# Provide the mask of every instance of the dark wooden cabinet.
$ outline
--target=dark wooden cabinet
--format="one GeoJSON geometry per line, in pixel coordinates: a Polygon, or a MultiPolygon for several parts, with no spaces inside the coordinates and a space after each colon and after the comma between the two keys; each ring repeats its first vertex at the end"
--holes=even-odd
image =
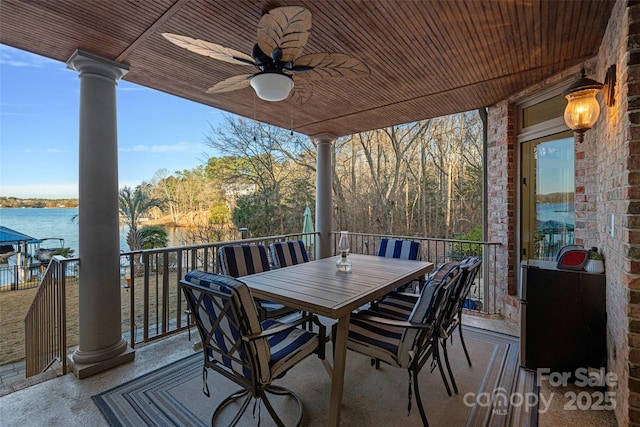
{"type": "Polygon", "coordinates": [[[521,366],[530,369],[547,368],[553,372],[574,372],[578,368],[598,368],[606,366],[606,291],[605,275],[584,272],[557,269],[554,262],[530,262],[522,265],[521,314],[521,366]]]}

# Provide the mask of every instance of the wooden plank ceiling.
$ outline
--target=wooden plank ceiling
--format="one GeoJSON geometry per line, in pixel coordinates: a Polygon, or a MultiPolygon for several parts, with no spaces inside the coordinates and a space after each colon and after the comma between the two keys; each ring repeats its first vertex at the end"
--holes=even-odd
{"type": "Polygon", "coordinates": [[[557,1],[523,0],[482,1],[354,0],[331,1],[167,0],[140,1],[124,0],[94,1],[62,0],[1,0],[0,5],[0,43],[65,62],[77,48],[130,65],[126,80],[230,112],[286,128],[310,135],[328,133],[338,136],[474,109],[492,104],[555,73],[581,63],[597,54],[614,1],[598,0],[557,1]],[[284,5],[301,5],[312,12],[311,34],[303,53],[342,52],[363,60],[371,71],[370,76],[358,79],[313,80],[311,99],[301,105],[289,100],[273,103],[259,100],[250,87],[238,91],[220,94],[205,94],[206,89],[231,76],[255,72],[251,66],[236,65],[197,55],[172,44],[160,35],[164,31],[202,39],[250,54],[255,41],[258,22],[265,11],[284,5]]]}

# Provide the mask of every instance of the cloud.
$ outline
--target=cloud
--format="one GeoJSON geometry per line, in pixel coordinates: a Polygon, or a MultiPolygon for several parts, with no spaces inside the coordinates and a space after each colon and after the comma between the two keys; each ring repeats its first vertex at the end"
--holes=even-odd
{"type": "MultiPolygon", "coordinates": [[[[2,147],[2,151],[5,155],[12,154],[22,155],[27,154],[27,155],[36,156],[42,154],[47,154],[70,153],[69,155],[77,156],[77,152],[70,151],[69,149],[65,149],[57,147],[52,147],[38,146],[36,143],[32,146],[25,146],[25,144],[15,144],[5,143],[0,145],[2,147]]],[[[42,158],[40,156],[38,159],[42,158]]]]}
{"type": "Polygon", "coordinates": [[[4,116],[19,117],[39,117],[43,116],[41,114],[29,113],[16,113],[12,112],[0,111],[0,115],[4,116]]]}
{"type": "Polygon", "coordinates": [[[126,147],[120,147],[119,150],[121,152],[149,152],[154,153],[197,152],[201,152],[203,148],[202,144],[192,144],[185,142],[180,142],[174,145],[146,145],[142,144],[126,147]]]}
{"type": "Polygon", "coordinates": [[[118,92],[134,92],[143,91],[147,91],[150,90],[146,88],[141,86],[136,87],[134,86],[123,86],[119,85],[118,88],[118,92]]]}
{"type": "Polygon", "coordinates": [[[8,46],[0,44],[0,64],[16,67],[32,67],[39,68],[49,64],[57,63],[56,61],[8,46]]]}

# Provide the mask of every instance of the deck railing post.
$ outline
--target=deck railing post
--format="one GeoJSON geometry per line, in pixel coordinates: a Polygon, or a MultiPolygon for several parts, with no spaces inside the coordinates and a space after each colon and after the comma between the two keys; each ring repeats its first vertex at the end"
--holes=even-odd
{"type": "Polygon", "coordinates": [[[316,192],[316,220],[315,229],[318,234],[316,249],[316,259],[326,258],[332,255],[331,233],[332,229],[332,154],[332,142],[337,138],[333,135],[327,134],[321,134],[313,137],[317,143],[316,192]]]}

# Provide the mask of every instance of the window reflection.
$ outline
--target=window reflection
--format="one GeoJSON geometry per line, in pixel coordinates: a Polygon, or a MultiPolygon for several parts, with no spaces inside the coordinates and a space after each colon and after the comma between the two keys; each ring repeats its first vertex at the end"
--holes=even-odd
{"type": "Polygon", "coordinates": [[[574,141],[571,137],[539,143],[534,148],[535,199],[535,217],[533,224],[534,253],[531,259],[554,260],[560,248],[569,244],[574,244],[575,213],[574,202],[574,141]]]}

